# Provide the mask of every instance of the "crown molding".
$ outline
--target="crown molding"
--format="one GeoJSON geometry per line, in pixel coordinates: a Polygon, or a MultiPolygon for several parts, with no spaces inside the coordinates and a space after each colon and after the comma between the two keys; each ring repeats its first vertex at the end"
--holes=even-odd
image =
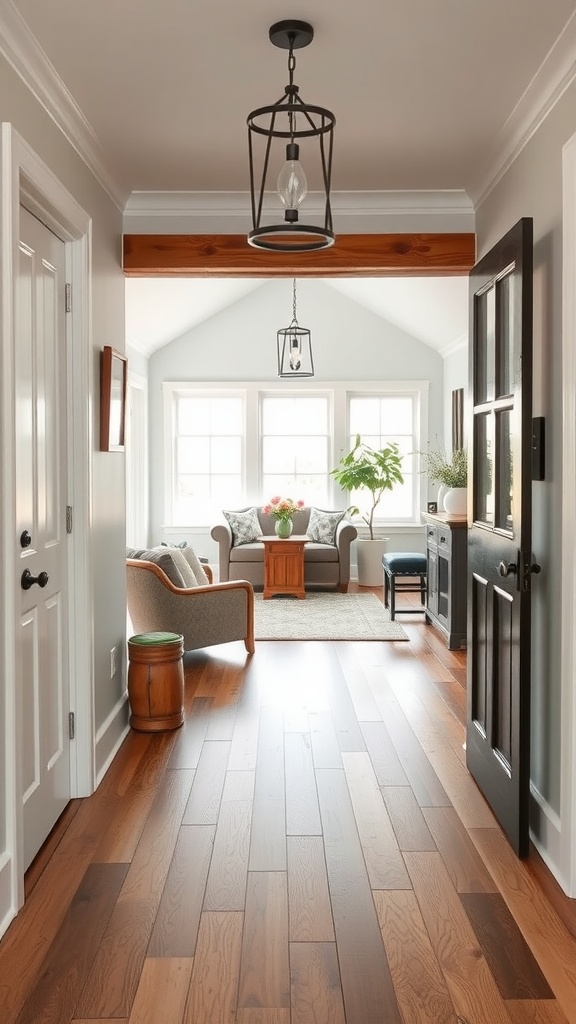
{"type": "Polygon", "coordinates": [[[554,44],[495,139],[489,155],[481,171],[476,186],[470,190],[475,209],[485,200],[508,170],[576,77],[576,11],[554,44]]]}
{"type": "MultiPolygon", "coordinates": [[[[412,191],[344,191],[331,193],[331,205],[333,213],[344,215],[376,216],[383,213],[403,214],[419,214],[440,213],[444,215],[474,213],[473,205],[465,190],[416,190],[412,191]]],[[[133,191],[125,206],[125,217],[176,217],[206,215],[225,218],[232,214],[249,216],[251,208],[250,194],[246,192],[133,191]]],[[[324,193],[310,192],[307,197],[307,210],[311,213],[324,212],[324,193]]],[[[277,195],[271,192],[265,195],[264,210],[271,213],[277,208],[277,195]]]]}
{"type": "Polygon", "coordinates": [[[95,133],[75,101],[11,0],[0,0],[0,51],[93,174],[115,205],[122,211],[127,197],[111,175],[107,166],[104,151],[95,133]]]}
{"type": "Polygon", "coordinates": [[[445,359],[467,346],[468,342],[468,331],[439,350],[439,354],[445,359]]]}

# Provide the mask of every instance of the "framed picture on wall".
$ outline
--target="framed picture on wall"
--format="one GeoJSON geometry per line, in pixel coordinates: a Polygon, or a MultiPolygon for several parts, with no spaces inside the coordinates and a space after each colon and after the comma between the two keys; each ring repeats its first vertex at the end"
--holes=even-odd
{"type": "Polygon", "coordinates": [[[125,443],[125,418],[127,383],[127,358],[109,346],[104,346],[101,355],[101,391],[100,414],[100,451],[124,451],[125,443]]]}

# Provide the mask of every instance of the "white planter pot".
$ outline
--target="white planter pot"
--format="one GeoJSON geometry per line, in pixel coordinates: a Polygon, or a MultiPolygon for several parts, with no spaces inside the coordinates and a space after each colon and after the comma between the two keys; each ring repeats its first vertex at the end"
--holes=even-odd
{"type": "Polygon", "coordinates": [[[453,488],[447,491],[444,497],[444,510],[450,515],[465,515],[467,511],[467,488],[453,488]]]}
{"type": "Polygon", "coordinates": [[[437,500],[437,504],[438,512],[445,511],[444,502],[444,498],[449,488],[442,484],[439,488],[437,500]]]}
{"type": "Polygon", "coordinates": [[[383,538],[371,540],[358,538],[356,542],[358,581],[359,585],[372,587],[383,586],[383,576],[382,557],[385,551],[388,538],[383,538]]]}

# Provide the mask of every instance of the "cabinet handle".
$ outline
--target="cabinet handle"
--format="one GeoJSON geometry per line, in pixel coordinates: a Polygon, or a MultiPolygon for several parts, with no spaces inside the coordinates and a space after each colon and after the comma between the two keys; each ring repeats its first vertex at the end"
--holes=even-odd
{"type": "Polygon", "coordinates": [[[446,538],[443,534],[440,538],[440,542],[443,543],[447,542],[446,541],[446,538]]]}

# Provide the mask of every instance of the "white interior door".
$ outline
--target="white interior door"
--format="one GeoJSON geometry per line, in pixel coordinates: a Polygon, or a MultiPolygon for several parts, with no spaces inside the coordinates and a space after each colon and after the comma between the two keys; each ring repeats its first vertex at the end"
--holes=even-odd
{"type": "Polygon", "coordinates": [[[65,244],[25,209],[21,210],[20,264],[18,270],[15,356],[16,516],[21,602],[17,639],[20,775],[23,806],[24,868],[29,865],[70,798],[70,770],[67,577],[66,492],[66,377],[65,302],[65,244]]]}

